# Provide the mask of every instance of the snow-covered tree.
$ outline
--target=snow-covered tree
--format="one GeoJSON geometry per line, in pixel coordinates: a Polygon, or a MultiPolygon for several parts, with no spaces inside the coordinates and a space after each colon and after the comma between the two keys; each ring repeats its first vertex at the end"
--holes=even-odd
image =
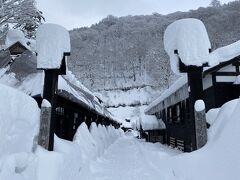
{"type": "Polygon", "coordinates": [[[0,4],[1,9],[0,14],[0,26],[1,28],[9,25],[10,24],[15,28],[21,29],[28,37],[33,37],[36,29],[39,25],[44,19],[41,12],[37,9],[35,0],[0,0],[1,6],[0,4]]]}
{"type": "Polygon", "coordinates": [[[166,16],[155,13],[152,15],[147,15],[119,17],[109,16],[98,23],[88,28],[75,29],[70,31],[72,48],[71,55],[71,60],[68,65],[78,78],[87,86],[92,89],[99,90],[106,88],[109,89],[149,85],[153,86],[166,87],[175,77],[172,73],[169,64],[169,58],[166,53],[163,46],[163,35],[166,28],[169,24],[178,19],[185,18],[196,18],[202,20],[206,26],[211,42],[213,49],[230,44],[240,39],[240,31],[239,27],[240,19],[240,1],[234,1],[219,7],[211,7],[201,8],[187,12],[177,12],[166,16]]]}
{"type": "Polygon", "coordinates": [[[210,6],[215,7],[220,7],[221,6],[221,2],[218,0],[212,0],[210,4],[210,6]]]}

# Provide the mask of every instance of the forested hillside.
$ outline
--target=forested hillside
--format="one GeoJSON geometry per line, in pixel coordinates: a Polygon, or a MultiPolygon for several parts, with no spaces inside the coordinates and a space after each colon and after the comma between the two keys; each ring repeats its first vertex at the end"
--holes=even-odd
{"type": "Polygon", "coordinates": [[[135,86],[142,86],[149,85],[157,87],[166,87],[173,80],[174,76],[169,67],[169,59],[164,50],[163,43],[163,37],[164,31],[169,24],[178,19],[191,17],[200,19],[204,22],[208,31],[211,41],[213,49],[225,45],[229,44],[240,39],[240,1],[236,1],[220,6],[213,6],[205,8],[201,8],[187,12],[178,12],[167,15],[162,15],[155,13],[151,15],[131,16],[116,18],[118,17],[109,16],[97,24],[93,25],[89,28],[83,28],[75,29],[70,32],[72,44],[72,54],[70,62],[70,68],[76,75],[86,86],[95,90],[128,88],[135,86]]]}

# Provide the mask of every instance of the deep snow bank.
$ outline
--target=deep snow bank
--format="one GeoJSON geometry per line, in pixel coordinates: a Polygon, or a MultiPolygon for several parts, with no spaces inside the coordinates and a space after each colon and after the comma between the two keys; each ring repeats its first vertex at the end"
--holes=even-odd
{"type": "Polygon", "coordinates": [[[19,152],[31,152],[33,144],[33,138],[37,135],[39,126],[39,120],[40,114],[39,116],[40,110],[36,102],[34,99],[21,92],[7,86],[0,84],[0,91],[1,89],[0,97],[1,101],[0,102],[0,158],[7,155],[13,154],[19,152]]]}
{"type": "MultiPolygon", "coordinates": [[[[54,147],[54,151],[51,152],[47,151],[40,147],[38,147],[35,153],[27,153],[25,152],[12,154],[0,159],[0,179],[3,180],[71,180],[79,180],[79,175],[83,169],[89,168],[89,163],[95,160],[102,155],[109,146],[121,136],[123,136],[123,133],[121,129],[115,129],[111,126],[107,127],[100,125],[98,126],[93,122],[89,131],[85,123],[82,123],[74,137],[74,141],[73,142],[61,139],[55,136],[54,147]]],[[[21,145],[24,146],[29,145],[22,140],[21,145]]],[[[16,143],[15,150],[19,144],[16,143]]],[[[33,136],[28,134],[30,138],[33,136]]],[[[1,151],[3,146],[0,146],[1,151]]]]}
{"type": "Polygon", "coordinates": [[[240,136],[239,129],[240,131],[240,122],[239,118],[240,108],[240,100],[238,99],[229,102],[223,105],[220,110],[215,120],[210,120],[215,123],[213,123],[209,130],[209,139],[207,144],[201,149],[197,151],[190,153],[186,153],[169,159],[159,164],[159,168],[161,172],[165,175],[166,180],[172,179],[176,180],[180,179],[203,180],[214,180],[212,179],[221,180],[232,180],[239,179],[240,175],[239,173],[240,165],[240,144],[238,143],[240,136]]]}

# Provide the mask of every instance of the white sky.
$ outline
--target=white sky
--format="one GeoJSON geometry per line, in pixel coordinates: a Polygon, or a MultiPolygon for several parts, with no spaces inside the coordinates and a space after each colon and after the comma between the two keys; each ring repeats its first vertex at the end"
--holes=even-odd
{"type": "MultiPolygon", "coordinates": [[[[142,15],[151,14],[154,12],[161,14],[166,14],[171,13],[177,11],[187,11],[191,9],[196,9],[199,7],[205,7],[210,4],[211,0],[36,0],[38,8],[43,12],[47,22],[60,24],[64,26],[68,29],[72,29],[78,27],[89,26],[98,22],[105,17],[110,14],[115,16],[138,15],[142,15]]],[[[232,0],[221,0],[223,4],[232,0]]]]}

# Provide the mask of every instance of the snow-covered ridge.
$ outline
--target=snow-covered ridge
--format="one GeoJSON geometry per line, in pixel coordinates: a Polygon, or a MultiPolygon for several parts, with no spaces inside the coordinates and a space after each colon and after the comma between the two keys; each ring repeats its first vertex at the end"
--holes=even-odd
{"type": "Polygon", "coordinates": [[[151,109],[157,105],[161,102],[166,98],[173,94],[179,89],[184,86],[187,82],[187,76],[185,75],[181,77],[166,90],[155,100],[151,103],[149,105],[145,110],[145,114],[146,113],[151,109]]]}

